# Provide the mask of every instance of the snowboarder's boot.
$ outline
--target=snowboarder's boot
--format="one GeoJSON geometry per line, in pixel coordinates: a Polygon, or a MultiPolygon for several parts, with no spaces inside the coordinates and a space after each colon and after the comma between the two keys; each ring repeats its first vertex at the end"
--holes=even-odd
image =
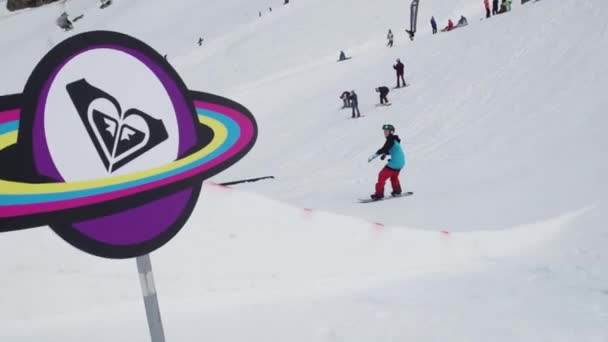
{"type": "Polygon", "coordinates": [[[380,200],[384,198],[384,195],[380,194],[374,194],[370,195],[370,198],[375,201],[380,200]]]}
{"type": "Polygon", "coordinates": [[[399,186],[399,188],[393,189],[393,191],[391,193],[392,196],[395,197],[400,196],[402,194],[402,190],[399,186]]]}

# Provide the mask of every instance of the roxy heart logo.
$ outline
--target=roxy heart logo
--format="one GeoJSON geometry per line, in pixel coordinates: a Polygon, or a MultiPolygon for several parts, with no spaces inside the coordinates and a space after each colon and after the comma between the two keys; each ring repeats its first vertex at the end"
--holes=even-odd
{"type": "Polygon", "coordinates": [[[90,84],[84,78],[66,85],[66,89],[94,146],[106,169],[110,174],[157,146],[168,139],[168,134],[163,122],[140,110],[133,108],[123,111],[119,102],[110,94],[90,84]]]}

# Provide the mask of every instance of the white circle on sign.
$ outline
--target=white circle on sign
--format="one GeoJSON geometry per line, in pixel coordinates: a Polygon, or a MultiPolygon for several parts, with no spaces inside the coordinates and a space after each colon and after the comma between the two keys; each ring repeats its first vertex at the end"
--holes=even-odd
{"type": "Polygon", "coordinates": [[[71,59],[60,70],[51,84],[44,109],[44,127],[50,155],[59,173],[66,182],[99,179],[143,171],[170,163],[178,158],[179,134],[176,113],[169,95],[161,82],[149,67],[128,53],[108,48],[99,48],[84,52],[71,59]],[[90,91],[87,95],[72,99],[67,86],[75,84],[90,91]],[[91,93],[108,95],[101,97],[86,98],[91,93]],[[74,101],[78,101],[82,109],[80,113],[74,101]]]}

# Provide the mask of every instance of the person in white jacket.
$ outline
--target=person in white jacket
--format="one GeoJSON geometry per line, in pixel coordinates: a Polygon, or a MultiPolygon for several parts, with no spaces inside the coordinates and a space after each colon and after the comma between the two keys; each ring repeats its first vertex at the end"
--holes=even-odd
{"type": "Polygon", "coordinates": [[[388,41],[387,46],[392,47],[393,47],[393,44],[394,36],[390,28],[387,35],[387,37],[388,41]]]}

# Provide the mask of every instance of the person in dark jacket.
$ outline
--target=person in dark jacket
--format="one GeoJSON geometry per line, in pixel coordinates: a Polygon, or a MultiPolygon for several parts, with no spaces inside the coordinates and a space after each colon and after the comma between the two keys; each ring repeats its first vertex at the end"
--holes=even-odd
{"type": "Polygon", "coordinates": [[[379,93],[380,99],[380,104],[388,104],[389,102],[387,98],[387,94],[388,95],[390,91],[388,87],[384,86],[383,86],[376,88],[376,92],[379,93]]]}
{"type": "Polygon", "coordinates": [[[486,11],[486,18],[490,18],[491,16],[491,11],[490,7],[489,0],[484,0],[484,7],[486,11]]]}
{"type": "Polygon", "coordinates": [[[358,105],[358,97],[354,90],[352,90],[350,96],[350,102],[352,110],[352,118],[359,117],[361,116],[358,105]]]}
{"type": "Polygon", "coordinates": [[[375,193],[370,196],[372,200],[378,200],[384,198],[384,189],[386,181],[390,178],[393,191],[392,190],[391,196],[398,196],[402,194],[401,185],[399,179],[399,172],[405,167],[406,163],[405,155],[400,143],[402,142],[399,137],[394,134],[395,130],[394,126],[390,124],[386,124],[382,126],[386,140],[384,146],[367,159],[369,163],[379,156],[384,160],[388,154],[390,158],[387,164],[381,171],[379,174],[375,189],[375,193]]]}
{"type": "Polygon", "coordinates": [[[499,8],[499,0],[493,0],[492,9],[492,14],[494,15],[498,14],[499,8]]]}
{"type": "Polygon", "coordinates": [[[341,94],[340,99],[344,100],[343,101],[343,107],[341,108],[345,108],[350,107],[351,103],[350,105],[351,96],[349,91],[345,91],[341,94]]]}
{"type": "Polygon", "coordinates": [[[466,26],[468,25],[468,21],[467,18],[461,15],[461,16],[458,22],[456,27],[461,27],[466,26]]]}
{"type": "Polygon", "coordinates": [[[406,85],[404,78],[404,65],[405,64],[401,63],[400,59],[397,59],[395,65],[393,65],[394,70],[396,71],[397,79],[397,84],[396,88],[400,88],[400,81],[402,81],[404,88],[406,85]]]}
{"type": "Polygon", "coordinates": [[[200,46],[202,46],[203,41],[204,41],[202,37],[199,37],[198,44],[200,46]]]}
{"type": "Polygon", "coordinates": [[[433,34],[436,34],[437,32],[437,24],[435,19],[432,15],[430,23],[431,21],[432,30],[433,34]]]}

